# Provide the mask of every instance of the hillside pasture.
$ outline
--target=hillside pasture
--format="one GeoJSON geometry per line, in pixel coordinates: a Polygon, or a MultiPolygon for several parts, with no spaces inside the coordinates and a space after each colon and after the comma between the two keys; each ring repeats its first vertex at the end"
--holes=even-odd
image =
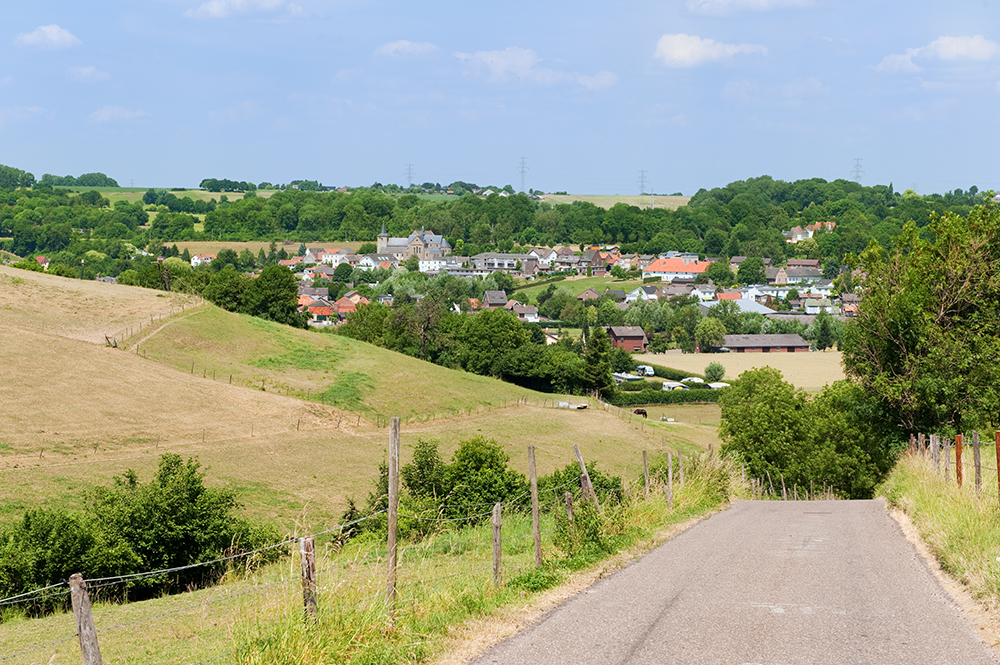
{"type": "Polygon", "coordinates": [[[633,195],[589,195],[571,194],[567,195],[553,194],[542,194],[544,202],[555,205],[571,203],[575,201],[588,202],[605,209],[609,209],[619,203],[642,208],[648,208],[652,199],[654,208],[662,208],[673,210],[685,205],[690,201],[691,196],[633,195]]]}
{"type": "MultiPolygon", "coordinates": [[[[192,256],[196,254],[217,254],[224,249],[230,249],[238,253],[246,249],[252,252],[255,257],[262,248],[266,254],[269,250],[271,241],[253,241],[247,242],[225,241],[178,241],[165,243],[169,246],[176,244],[180,251],[187,249],[192,256]]],[[[340,248],[348,248],[356,252],[364,242],[330,241],[311,241],[306,243],[307,247],[340,248]]],[[[299,241],[285,243],[279,240],[275,245],[279,249],[283,247],[290,256],[298,255],[299,241]]]]}
{"type": "Polygon", "coordinates": [[[732,353],[710,354],[683,354],[679,352],[670,352],[663,354],[639,354],[634,356],[637,362],[660,365],[692,373],[703,374],[706,366],[712,362],[718,362],[726,368],[725,380],[736,379],[741,372],[760,367],[772,367],[782,372],[784,379],[799,388],[811,391],[819,391],[824,386],[845,378],[841,358],[842,354],[838,351],[829,350],[824,352],[792,353],[732,353]]]}
{"type": "MultiPolygon", "coordinates": [[[[611,275],[592,277],[581,275],[550,283],[555,285],[557,289],[564,288],[576,296],[590,288],[594,289],[599,294],[603,294],[606,289],[622,290],[627,293],[643,285],[642,279],[630,280],[619,280],[611,275]]],[[[532,303],[537,301],[538,296],[549,287],[549,283],[534,285],[531,281],[517,288],[512,297],[516,299],[520,297],[530,299],[532,303]]],[[[659,282],[652,285],[659,287],[659,282]]]]}

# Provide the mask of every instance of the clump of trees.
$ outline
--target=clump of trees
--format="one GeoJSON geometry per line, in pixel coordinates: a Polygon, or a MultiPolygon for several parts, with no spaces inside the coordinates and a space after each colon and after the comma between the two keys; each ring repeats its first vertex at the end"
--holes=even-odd
{"type": "MultiPolygon", "coordinates": [[[[205,486],[199,462],[172,454],[163,454],[153,480],[143,483],[132,469],[114,480],[112,485],[95,488],[87,497],[86,509],[80,513],[61,509],[38,509],[27,512],[18,523],[0,532],[0,594],[7,597],[60,582],[77,572],[87,578],[108,577],[188,566],[256,550],[281,540],[275,529],[246,521],[236,515],[239,504],[233,492],[205,486]]],[[[231,566],[248,566],[277,558],[277,548],[249,559],[241,558],[149,577],[139,577],[100,590],[101,597],[138,600],[214,583],[231,566]]],[[[23,605],[30,614],[45,613],[69,601],[67,596],[45,597],[23,605]]]]}
{"type": "Polygon", "coordinates": [[[830,490],[842,497],[853,499],[870,498],[879,482],[886,476],[903,444],[905,438],[889,423],[876,417],[880,410],[862,386],[848,381],[840,381],[828,386],[812,398],[785,381],[778,370],[766,367],[743,372],[733,386],[720,392],[722,451],[742,463],[748,475],[779,492],[782,487],[813,491],[830,490]]]}

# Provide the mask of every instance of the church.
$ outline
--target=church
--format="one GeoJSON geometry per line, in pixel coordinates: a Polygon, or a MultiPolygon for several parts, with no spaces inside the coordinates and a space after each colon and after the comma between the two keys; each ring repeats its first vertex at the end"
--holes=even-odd
{"type": "Polygon", "coordinates": [[[404,261],[414,254],[421,260],[426,260],[447,256],[453,248],[443,236],[427,232],[422,227],[419,232],[415,231],[407,238],[397,237],[390,237],[383,222],[381,233],[377,237],[377,255],[391,255],[398,261],[404,261]]]}

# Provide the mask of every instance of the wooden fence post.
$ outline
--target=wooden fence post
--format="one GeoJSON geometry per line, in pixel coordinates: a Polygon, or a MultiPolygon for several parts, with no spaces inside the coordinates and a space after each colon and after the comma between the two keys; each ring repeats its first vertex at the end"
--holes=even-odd
{"type": "Polygon", "coordinates": [[[316,621],[318,616],[317,609],[317,584],[314,539],[311,537],[300,538],[300,550],[302,573],[303,594],[304,608],[307,619],[316,621]]]}
{"type": "Polygon", "coordinates": [[[542,566],[542,558],[540,528],[540,511],[537,481],[535,453],[535,446],[528,446],[529,469],[530,485],[532,508],[532,514],[533,532],[535,551],[535,562],[537,567],[542,566]]]}
{"type": "Polygon", "coordinates": [[[945,478],[950,478],[950,441],[946,436],[941,439],[941,450],[943,454],[945,478]]]}
{"type": "Polygon", "coordinates": [[[972,438],[975,472],[975,484],[977,496],[981,496],[982,474],[980,445],[979,434],[979,430],[973,430],[972,434],[972,438]]]}
{"type": "Polygon", "coordinates": [[[502,544],[501,540],[502,530],[502,504],[498,501],[494,506],[492,515],[493,537],[493,576],[494,584],[499,587],[501,582],[502,550],[502,544]]]}
{"type": "Polygon", "coordinates": [[[931,455],[936,473],[940,472],[940,444],[938,435],[931,434],[930,437],[931,455]]]}
{"type": "Polygon", "coordinates": [[[668,508],[673,508],[673,457],[672,453],[668,451],[668,475],[667,482],[668,492],[667,496],[668,508]]]}
{"type": "Polygon", "coordinates": [[[599,501],[591,481],[578,445],[574,444],[574,449],[581,471],[583,478],[583,490],[584,498],[593,501],[597,507],[599,512],[603,514],[599,501]]]}
{"type": "Polygon", "coordinates": [[[684,461],[683,454],[678,450],[679,477],[679,483],[682,487],[685,481],[684,466],[684,461]]]}
{"type": "Polygon", "coordinates": [[[573,510],[573,498],[571,493],[567,491],[564,494],[564,499],[569,525],[571,538],[575,538],[575,528],[573,510]]]}
{"type": "Polygon", "coordinates": [[[649,495],[649,477],[648,458],[647,451],[643,449],[642,454],[643,458],[644,480],[645,497],[648,501],[649,495]]]}
{"type": "Polygon", "coordinates": [[[71,600],[81,651],[83,665],[103,665],[95,627],[91,611],[91,604],[87,590],[87,586],[81,574],[73,574],[69,579],[71,594],[71,600]]]}
{"type": "Polygon", "coordinates": [[[395,609],[396,594],[397,538],[397,526],[399,497],[398,493],[399,477],[399,454],[400,418],[396,416],[391,418],[390,425],[389,460],[388,517],[387,558],[387,586],[386,597],[391,611],[395,609]]]}
{"type": "Polygon", "coordinates": [[[964,434],[956,434],[955,439],[956,463],[956,475],[958,487],[961,487],[963,482],[963,467],[962,460],[963,444],[964,434]]]}

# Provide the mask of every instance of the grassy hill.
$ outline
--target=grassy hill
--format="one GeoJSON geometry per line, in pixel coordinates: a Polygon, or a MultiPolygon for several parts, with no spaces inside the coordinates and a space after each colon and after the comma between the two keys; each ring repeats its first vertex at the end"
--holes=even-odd
{"type": "Polygon", "coordinates": [[[554,205],[564,203],[571,203],[575,201],[588,202],[602,208],[609,209],[620,202],[628,205],[643,208],[649,207],[651,198],[655,207],[673,210],[687,204],[691,198],[690,196],[666,196],[656,195],[652,197],[648,195],[615,195],[543,194],[544,201],[554,205]]]}
{"type": "MultiPolygon", "coordinates": [[[[0,523],[16,519],[24,509],[45,505],[80,505],[88,489],[132,468],[148,479],[163,451],[196,457],[209,469],[208,482],[237,490],[248,514],[282,526],[324,524],[338,517],[350,495],[363,502],[384,456],[388,438],[384,417],[402,416],[404,462],[418,437],[439,439],[443,456],[449,456],[461,440],[480,434],[503,443],[517,468],[526,469],[526,447],[536,445],[540,474],[570,464],[575,442],[605,470],[634,472],[642,450],[703,449],[716,440],[713,414],[692,414],[687,425],[665,426],[634,422],[597,409],[581,411],[553,409],[553,397],[483,377],[447,369],[346,338],[290,328],[220,310],[185,295],[70,279],[0,267],[0,475],[0,523]],[[104,334],[114,334],[122,343],[117,349],[104,346],[104,334]]],[[[683,408],[665,414],[684,421],[683,408]]]]}

